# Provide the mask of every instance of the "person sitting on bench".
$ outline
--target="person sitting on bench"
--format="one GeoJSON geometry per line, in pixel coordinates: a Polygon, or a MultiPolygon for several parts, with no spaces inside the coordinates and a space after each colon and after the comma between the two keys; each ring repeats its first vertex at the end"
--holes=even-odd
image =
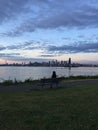
{"type": "Polygon", "coordinates": [[[58,81],[57,80],[57,76],[55,71],[53,71],[52,75],[51,79],[52,77],[51,89],[54,84],[57,88],[58,81]]]}

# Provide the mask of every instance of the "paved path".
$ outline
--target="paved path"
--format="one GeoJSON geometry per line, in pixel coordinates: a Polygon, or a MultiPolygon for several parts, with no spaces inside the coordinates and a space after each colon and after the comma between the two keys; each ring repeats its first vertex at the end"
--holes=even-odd
{"type": "Polygon", "coordinates": [[[62,82],[62,86],[69,87],[80,86],[89,85],[93,84],[92,85],[98,84],[98,79],[89,79],[85,80],[78,80],[70,81],[62,82]]]}
{"type": "MultiPolygon", "coordinates": [[[[33,84],[29,85],[18,85],[4,86],[0,86],[0,92],[4,92],[19,91],[25,91],[33,89],[42,89],[42,88],[41,84],[33,84]]],[[[64,81],[59,84],[59,87],[69,87],[80,86],[94,84],[92,85],[98,84],[98,79],[91,79],[87,80],[83,80],[77,81],[78,80],[72,81],[64,81]]],[[[49,85],[45,85],[44,88],[49,88],[50,86],[49,85]]]]}

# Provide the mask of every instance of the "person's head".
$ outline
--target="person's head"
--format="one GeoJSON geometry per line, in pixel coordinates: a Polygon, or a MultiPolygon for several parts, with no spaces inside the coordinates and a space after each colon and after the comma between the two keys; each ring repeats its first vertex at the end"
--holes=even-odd
{"type": "Polygon", "coordinates": [[[55,70],[54,72],[53,70],[53,74],[56,74],[55,70]]]}
{"type": "Polygon", "coordinates": [[[52,78],[56,78],[56,73],[57,72],[53,71],[52,76],[52,78]]]}

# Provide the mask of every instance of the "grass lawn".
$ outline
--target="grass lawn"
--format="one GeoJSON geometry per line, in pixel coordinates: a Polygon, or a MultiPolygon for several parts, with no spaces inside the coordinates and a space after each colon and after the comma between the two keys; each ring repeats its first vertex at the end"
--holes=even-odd
{"type": "Polygon", "coordinates": [[[35,90],[23,92],[6,92],[0,93],[0,130],[98,130],[98,84],[97,84],[93,86],[73,87],[69,87],[56,89],[40,90],[35,90]]]}

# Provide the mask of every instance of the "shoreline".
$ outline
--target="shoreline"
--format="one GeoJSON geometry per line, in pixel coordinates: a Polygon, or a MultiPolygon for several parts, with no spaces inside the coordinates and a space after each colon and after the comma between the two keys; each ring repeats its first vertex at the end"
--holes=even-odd
{"type": "MultiPolygon", "coordinates": [[[[17,92],[24,91],[33,90],[37,90],[50,89],[50,86],[49,85],[45,85],[43,88],[42,85],[39,83],[41,82],[37,83],[30,83],[20,84],[6,85],[0,85],[0,92],[17,92]]],[[[59,83],[58,87],[53,86],[53,90],[55,87],[55,89],[59,88],[72,87],[78,87],[88,85],[94,84],[92,85],[97,84],[98,84],[98,79],[83,79],[81,80],[63,80],[59,83]]]]}

